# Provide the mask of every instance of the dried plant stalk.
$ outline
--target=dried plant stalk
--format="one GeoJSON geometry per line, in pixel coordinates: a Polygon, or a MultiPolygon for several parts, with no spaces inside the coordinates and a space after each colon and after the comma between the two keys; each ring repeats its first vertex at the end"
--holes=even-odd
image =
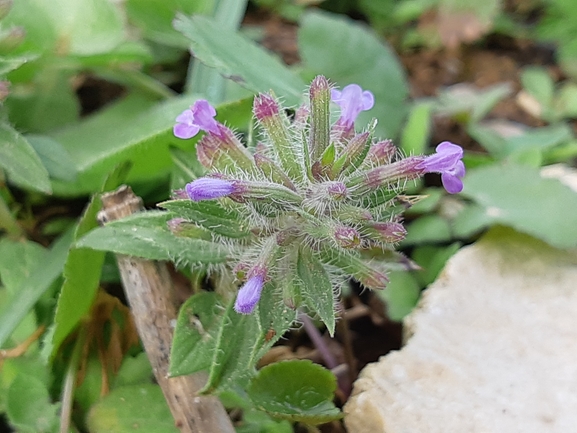
{"type": "MultiPolygon", "coordinates": [[[[200,396],[196,393],[206,383],[206,374],[200,373],[172,378],[168,377],[169,356],[172,342],[173,324],[177,316],[177,310],[173,297],[173,287],[167,267],[164,263],[121,255],[116,256],[125,292],[143,345],[152,366],[155,377],[163,392],[175,421],[175,425],[184,433],[212,433],[217,432],[234,433],[234,428],[224,408],[218,398],[213,396],[200,396]]],[[[105,224],[143,210],[142,200],[134,194],[128,186],[122,186],[116,191],[102,195],[103,208],[98,217],[100,224],[105,224]]]]}

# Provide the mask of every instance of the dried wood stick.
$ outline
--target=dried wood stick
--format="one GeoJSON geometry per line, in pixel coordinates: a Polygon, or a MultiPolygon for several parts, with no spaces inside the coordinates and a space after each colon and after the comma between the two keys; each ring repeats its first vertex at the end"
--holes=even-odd
{"type": "MultiPolygon", "coordinates": [[[[164,263],[121,255],[116,256],[125,292],[143,345],[152,366],[155,377],[163,392],[175,421],[175,425],[184,433],[234,433],[234,428],[224,408],[218,398],[213,396],[199,396],[197,393],[207,381],[204,373],[168,378],[169,357],[173,332],[173,323],[177,316],[177,310],[173,298],[173,287],[167,267],[164,263]]],[[[118,190],[102,196],[103,208],[98,217],[100,224],[104,224],[143,210],[142,201],[126,186],[121,186],[118,190]]]]}

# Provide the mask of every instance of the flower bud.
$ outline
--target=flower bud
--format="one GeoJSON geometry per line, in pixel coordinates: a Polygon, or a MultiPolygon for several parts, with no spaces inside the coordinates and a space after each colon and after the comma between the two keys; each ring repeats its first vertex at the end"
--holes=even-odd
{"type": "Polygon", "coordinates": [[[353,137],[337,160],[336,160],[331,168],[331,178],[337,178],[339,174],[353,172],[356,168],[360,166],[369,151],[370,147],[370,132],[364,132],[366,133],[358,134],[353,137]]]}
{"type": "Polygon", "coordinates": [[[255,116],[271,141],[275,151],[279,158],[282,169],[293,179],[300,179],[302,174],[295,151],[291,142],[288,127],[288,120],[285,114],[281,109],[277,101],[270,94],[260,94],[254,98],[253,111],[255,116]]]}
{"type": "Polygon", "coordinates": [[[257,166],[267,178],[276,183],[283,185],[291,190],[296,191],[295,185],[293,183],[286,173],[283,172],[281,168],[276,165],[273,161],[260,153],[256,153],[254,156],[254,159],[257,166]]]}
{"type": "Polygon", "coordinates": [[[235,171],[239,169],[245,172],[254,173],[256,170],[254,163],[250,154],[230,129],[219,123],[216,128],[216,132],[210,132],[203,137],[197,144],[197,156],[200,163],[207,168],[211,169],[215,169],[221,172],[226,172],[235,171]]]}
{"type": "Polygon", "coordinates": [[[330,143],[330,113],[329,109],[330,97],[330,87],[327,79],[324,76],[320,75],[314,78],[309,89],[311,112],[311,120],[309,140],[309,146],[310,158],[313,164],[319,160],[330,143]]]}
{"type": "Polygon", "coordinates": [[[347,249],[352,248],[356,248],[360,246],[361,240],[360,233],[354,228],[342,225],[338,225],[334,230],[333,234],[333,238],[339,247],[347,249]]]}
{"type": "Polygon", "coordinates": [[[405,238],[407,233],[406,230],[402,224],[397,222],[369,222],[364,228],[367,235],[373,239],[387,243],[397,243],[401,241],[405,238]]]}
{"type": "Polygon", "coordinates": [[[384,140],[376,143],[371,146],[367,155],[366,162],[373,166],[383,165],[386,164],[390,164],[397,152],[397,148],[396,147],[391,140],[384,140]]]}
{"type": "Polygon", "coordinates": [[[192,222],[186,220],[182,218],[174,218],[166,222],[169,229],[175,236],[193,238],[207,240],[213,240],[210,232],[192,222]]]}

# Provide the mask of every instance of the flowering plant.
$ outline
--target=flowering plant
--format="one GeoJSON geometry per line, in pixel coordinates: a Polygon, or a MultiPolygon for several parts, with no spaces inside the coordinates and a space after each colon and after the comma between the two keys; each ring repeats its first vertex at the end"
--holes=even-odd
{"type": "Polygon", "coordinates": [[[367,250],[390,252],[406,233],[401,220],[407,197],[398,195],[406,182],[431,172],[441,173],[443,185],[449,193],[460,193],[465,170],[462,162],[463,148],[449,142],[440,143],[432,156],[402,156],[390,140],[379,140],[373,137],[374,121],[362,132],[356,132],[354,124],[359,112],[373,108],[374,96],[353,83],[340,91],[332,87],[324,76],[316,76],[309,88],[309,103],[299,107],[291,120],[275,96],[261,93],[254,100],[253,113],[263,135],[251,153],[231,130],[214,119],[216,111],[206,100],[200,100],[177,117],[174,135],[187,140],[203,130],[205,134],[196,146],[198,159],[208,171],[206,176],[188,183],[183,190],[175,192],[178,198],[195,202],[213,201],[219,211],[236,213],[242,233],[216,225],[209,208],[197,207],[203,216],[192,222],[180,217],[170,222],[171,231],[180,235],[192,224],[207,231],[211,241],[228,246],[230,263],[223,271],[233,270],[234,277],[242,283],[233,307],[238,314],[249,314],[254,312],[264,291],[285,307],[295,310],[302,306],[315,313],[325,322],[330,333],[334,332],[335,313],[334,298],[339,289],[351,276],[370,289],[384,289],[387,284],[387,262],[367,258],[367,250]],[[331,123],[331,100],[340,107],[340,116],[331,123]]]}

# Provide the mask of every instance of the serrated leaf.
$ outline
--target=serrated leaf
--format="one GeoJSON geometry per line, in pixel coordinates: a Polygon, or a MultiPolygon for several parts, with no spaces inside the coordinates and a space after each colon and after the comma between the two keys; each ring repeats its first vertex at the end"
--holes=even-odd
{"type": "Polygon", "coordinates": [[[312,310],[319,315],[319,317],[325,324],[330,335],[334,335],[335,325],[335,319],[334,290],[327,272],[321,262],[316,258],[308,247],[302,246],[299,250],[299,254],[297,264],[297,271],[298,275],[303,282],[302,293],[303,302],[312,310]]]}
{"type": "Polygon", "coordinates": [[[188,17],[178,14],[173,26],[191,41],[191,50],[196,58],[206,65],[216,69],[222,74],[244,87],[255,92],[268,92],[272,90],[277,97],[281,97],[290,106],[297,106],[302,101],[302,93],[306,86],[299,77],[284,66],[281,62],[266,51],[232,30],[219,26],[215,20],[202,16],[188,17]]]}
{"type": "Polygon", "coordinates": [[[312,425],[320,424],[341,418],[343,416],[332,402],[336,388],[336,378],[331,372],[321,366],[306,360],[291,360],[278,362],[262,368],[257,375],[251,382],[247,392],[254,404],[274,417],[285,419],[295,422],[301,422],[312,425]]]}
{"type": "Polygon", "coordinates": [[[73,231],[69,230],[58,239],[52,246],[46,256],[46,260],[41,263],[31,271],[28,277],[21,282],[9,304],[0,311],[0,348],[16,327],[38,300],[41,296],[61,273],[68,254],[69,248],[73,239],[73,231]]]}
{"type": "Polygon", "coordinates": [[[297,318],[297,311],[288,307],[285,303],[283,297],[283,291],[284,287],[279,287],[272,280],[265,285],[258,303],[258,312],[261,329],[266,332],[266,340],[268,344],[273,344],[285,334],[290,328],[297,318]]]}
{"type": "Polygon", "coordinates": [[[230,209],[224,209],[217,201],[207,201],[197,202],[190,200],[174,200],[163,202],[158,204],[159,207],[169,210],[176,216],[187,219],[200,225],[218,234],[233,238],[238,238],[250,235],[249,227],[242,223],[243,220],[238,213],[230,209]]]}
{"type": "Polygon", "coordinates": [[[366,27],[337,15],[315,11],[308,11],[303,17],[298,36],[299,51],[307,68],[316,73],[324,74],[339,86],[343,87],[348,84],[355,83],[372,92],[375,97],[375,105],[372,110],[359,114],[357,125],[367,124],[373,118],[379,118],[375,131],[375,136],[394,137],[398,132],[406,112],[406,99],[408,95],[408,85],[402,67],[393,50],[366,27]]]}
{"type": "Polygon", "coordinates": [[[42,192],[47,193],[51,193],[51,187],[48,172],[42,164],[41,160],[32,147],[23,136],[7,124],[0,123],[0,167],[7,173],[10,180],[20,186],[42,192]]]}
{"type": "Polygon", "coordinates": [[[76,247],[83,247],[154,260],[161,260],[174,261],[178,264],[186,263],[195,264],[215,264],[225,262],[229,254],[225,247],[208,241],[174,236],[167,227],[167,222],[173,216],[167,212],[150,211],[135,214],[121,220],[110,222],[105,226],[94,229],[76,243],[76,247]]]}
{"type": "Polygon", "coordinates": [[[507,165],[493,165],[469,171],[465,180],[464,194],[472,199],[483,208],[486,215],[492,218],[493,222],[508,225],[518,230],[532,235],[559,248],[577,248],[577,225],[571,215],[577,215],[577,193],[556,179],[546,179],[541,177],[537,169],[525,166],[507,165]]]}
{"type": "Polygon", "coordinates": [[[126,433],[130,432],[147,433],[178,433],[179,429],[175,427],[173,418],[166,403],[162,391],[158,385],[146,384],[118,387],[91,408],[87,418],[88,429],[92,433],[126,433]]]}

